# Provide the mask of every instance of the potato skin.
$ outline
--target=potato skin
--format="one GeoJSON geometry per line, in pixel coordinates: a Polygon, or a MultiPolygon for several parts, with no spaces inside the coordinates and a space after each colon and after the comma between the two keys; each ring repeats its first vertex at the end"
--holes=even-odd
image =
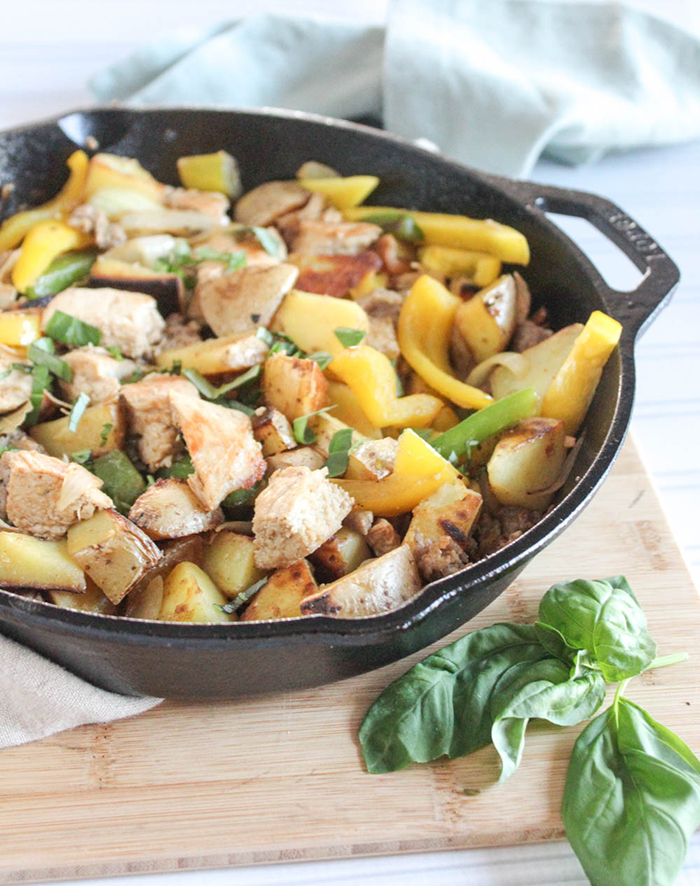
{"type": "Polygon", "coordinates": [[[367,561],[352,573],[320,589],[318,593],[305,599],[301,605],[302,615],[321,614],[349,618],[377,615],[398,608],[418,593],[422,586],[410,547],[402,545],[381,557],[367,561]]]}
{"type": "Polygon", "coordinates": [[[316,567],[320,581],[332,581],[350,573],[360,566],[364,561],[370,559],[372,554],[366,541],[360,533],[349,528],[342,526],[335,535],[320,546],[309,558],[316,567]]]}
{"type": "Polygon", "coordinates": [[[270,577],[269,581],[254,596],[241,617],[241,621],[295,618],[302,615],[300,607],[301,601],[306,597],[314,594],[318,589],[307,560],[301,560],[286,567],[276,570],[270,577]]]}
{"type": "Polygon", "coordinates": [[[265,365],[262,387],[266,405],[276,408],[290,421],[318,410],[328,404],[328,383],[316,361],[286,355],[280,352],[269,358],[265,365]]]}
{"type": "Polygon", "coordinates": [[[114,510],[102,510],[89,519],[75,525],[69,529],[67,543],[68,552],[72,558],[92,579],[116,606],[151,568],[155,566],[162,556],[160,549],[135,525],[114,510]]]}
{"type": "Polygon", "coordinates": [[[489,482],[495,496],[501,504],[522,507],[535,511],[545,510],[555,493],[544,491],[559,478],[566,455],[564,422],[560,420],[539,417],[522,421],[503,435],[496,446],[487,465],[489,482]]]}

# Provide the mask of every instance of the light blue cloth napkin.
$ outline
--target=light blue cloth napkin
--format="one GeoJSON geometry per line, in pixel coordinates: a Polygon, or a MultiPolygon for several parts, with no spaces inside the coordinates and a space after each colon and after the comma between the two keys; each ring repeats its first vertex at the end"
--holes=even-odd
{"type": "Polygon", "coordinates": [[[470,165],[501,174],[526,176],[542,152],[573,163],[594,160],[606,151],[687,140],[700,136],[700,41],[689,32],[620,3],[594,5],[543,0],[391,0],[387,29],[314,19],[257,16],[220,25],[198,33],[184,32],[157,40],[94,77],[90,85],[99,100],[162,105],[273,106],[318,112],[338,117],[381,116],[385,128],[410,138],[428,137],[445,153],[470,165]]]}

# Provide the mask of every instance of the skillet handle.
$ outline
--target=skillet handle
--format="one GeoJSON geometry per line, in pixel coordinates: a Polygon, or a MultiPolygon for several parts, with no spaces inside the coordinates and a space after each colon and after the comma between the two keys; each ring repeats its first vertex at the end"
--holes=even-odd
{"type": "Polygon", "coordinates": [[[616,319],[620,321],[626,333],[634,339],[646,330],[660,310],[665,307],[680,277],[679,269],[657,242],[635,221],[612,202],[592,194],[529,182],[498,179],[498,183],[532,210],[557,213],[586,219],[617,245],[644,275],[636,288],[631,291],[622,291],[610,288],[591,264],[597,284],[616,319]]]}

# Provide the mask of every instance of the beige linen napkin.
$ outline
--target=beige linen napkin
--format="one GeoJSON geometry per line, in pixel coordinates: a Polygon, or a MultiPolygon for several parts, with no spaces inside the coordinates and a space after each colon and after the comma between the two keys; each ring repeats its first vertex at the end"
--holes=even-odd
{"type": "Polygon", "coordinates": [[[0,682],[0,749],[30,742],[79,725],[108,722],[142,713],[160,703],[162,699],[150,697],[135,698],[123,696],[99,689],[31,650],[0,634],[0,660],[2,667],[0,682]]]}

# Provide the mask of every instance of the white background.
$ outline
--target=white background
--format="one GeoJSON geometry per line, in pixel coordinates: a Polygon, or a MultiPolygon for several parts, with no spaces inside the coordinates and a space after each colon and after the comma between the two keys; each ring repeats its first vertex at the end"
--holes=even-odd
{"type": "MultiPolygon", "coordinates": [[[[696,144],[610,156],[594,166],[575,169],[540,162],[533,175],[535,180],[597,192],[616,202],[648,229],[680,266],[683,277],[671,307],[658,319],[638,347],[638,387],[633,432],[654,479],[673,528],[697,580],[700,576],[699,462],[700,403],[700,144],[696,144]]],[[[0,22],[0,129],[90,103],[86,80],[91,74],[127,54],[138,45],[178,26],[199,27],[245,14],[251,7],[239,0],[23,0],[3,1],[0,22]]],[[[473,886],[515,886],[519,884],[586,884],[580,867],[566,844],[457,852],[386,859],[364,859],[272,867],[134,877],[100,882],[139,886],[210,886],[233,883],[249,886],[360,882],[365,886],[417,886],[431,880],[444,886],[469,883],[473,886]]],[[[354,0],[353,4],[336,0],[257,0],[255,11],[315,13],[377,23],[385,19],[387,0],[354,0]]],[[[638,275],[612,245],[585,224],[565,224],[614,286],[630,289],[638,275]]],[[[642,5],[700,33],[700,4],[695,0],[637,0],[642,5]]],[[[696,838],[678,884],[700,884],[700,844],[696,838]]]]}

